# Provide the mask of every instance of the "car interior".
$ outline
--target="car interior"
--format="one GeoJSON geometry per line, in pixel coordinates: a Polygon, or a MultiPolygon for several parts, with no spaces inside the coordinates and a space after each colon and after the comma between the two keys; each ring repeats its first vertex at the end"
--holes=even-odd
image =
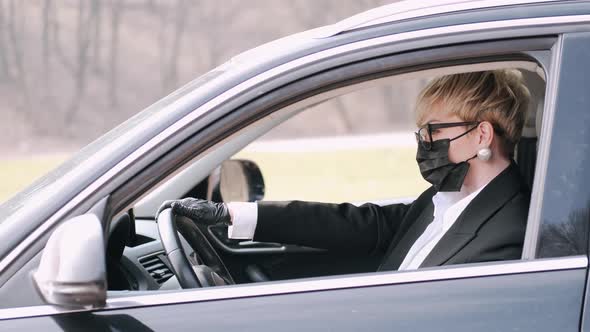
{"type": "MultiPolygon", "coordinates": [[[[411,79],[428,79],[447,74],[505,68],[514,68],[521,71],[531,94],[531,103],[523,134],[514,157],[528,184],[532,190],[539,134],[541,128],[545,91],[545,72],[536,61],[496,61],[434,68],[395,75],[346,86],[312,96],[278,110],[235,133],[184,165],[179,165],[176,171],[111,220],[108,233],[107,250],[107,265],[109,296],[118,296],[133,291],[177,290],[182,288],[163,247],[158,228],[154,215],[160,204],[166,200],[196,197],[221,202],[241,200],[254,201],[264,199],[265,170],[252,161],[231,158],[250,143],[285,121],[313,106],[352,92],[411,79]]],[[[189,226],[194,223],[185,218],[176,218],[176,228],[180,233],[180,241],[188,260],[205,277],[199,277],[202,286],[251,283],[344,274],[374,272],[382,257],[361,255],[355,256],[333,253],[320,249],[280,244],[228,239],[226,226],[189,226]],[[214,280],[210,279],[210,275],[221,277],[214,280]]],[[[412,198],[393,198],[375,203],[379,204],[408,203],[412,198]]]]}

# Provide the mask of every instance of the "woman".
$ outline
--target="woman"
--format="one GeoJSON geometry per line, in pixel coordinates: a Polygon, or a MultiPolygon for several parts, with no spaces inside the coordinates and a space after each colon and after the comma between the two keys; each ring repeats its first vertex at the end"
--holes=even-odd
{"type": "Polygon", "coordinates": [[[230,225],[228,233],[231,238],[302,245],[332,250],[362,252],[384,256],[379,270],[414,269],[421,267],[520,258],[524,236],[529,203],[529,193],[512,158],[515,146],[521,136],[530,97],[519,72],[514,70],[498,70],[450,75],[433,80],[422,92],[417,102],[416,117],[419,129],[416,135],[418,142],[417,160],[421,175],[433,185],[410,204],[395,204],[381,207],[373,204],[366,204],[358,207],[348,203],[335,204],[296,201],[284,202],[232,203],[227,204],[189,198],[177,201],[167,201],[160,209],[172,207],[174,213],[186,216],[202,224],[224,223],[230,225]]]}

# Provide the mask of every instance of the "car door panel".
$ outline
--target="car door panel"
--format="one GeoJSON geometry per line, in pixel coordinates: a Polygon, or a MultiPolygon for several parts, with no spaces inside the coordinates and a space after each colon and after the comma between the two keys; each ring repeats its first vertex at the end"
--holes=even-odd
{"type": "Polygon", "coordinates": [[[286,245],[275,243],[267,243],[239,240],[231,240],[227,238],[227,228],[223,227],[217,227],[201,228],[211,244],[216,248],[218,253],[238,283],[256,281],[249,274],[260,272],[270,280],[282,280],[286,279],[311,277],[375,271],[382,259],[382,255],[374,255],[343,253],[293,245],[286,245]]]}
{"type": "Polygon", "coordinates": [[[357,331],[371,326],[370,331],[410,330],[415,331],[449,330],[458,331],[578,331],[582,305],[586,269],[581,268],[569,270],[491,276],[367,287],[264,296],[103,311],[0,321],[0,331],[30,330],[59,331],[75,330],[93,324],[96,328],[108,326],[111,330],[129,328],[139,331],[184,330],[279,330],[283,331],[322,330],[357,331]]]}

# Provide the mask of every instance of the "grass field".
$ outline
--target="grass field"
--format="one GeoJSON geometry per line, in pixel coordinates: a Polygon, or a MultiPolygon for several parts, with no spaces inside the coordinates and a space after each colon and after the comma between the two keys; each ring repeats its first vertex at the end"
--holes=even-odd
{"type": "Polygon", "coordinates": [[[54,155],[16,158],[17,157],[0,160],[0,183],[3,183],[0,187],[0,202],[4,201],[33,182],[36,179],[45,174],[60,164],[69,157],[65,154],[56,154],[54,155]]]}
{"type": "MultiPolygon", "coordinates": [[[[265,200],[289,200],[294,199],[333,202],[375,200],[399,197],[416,196],[428,186],[420,176],[415,160],[415,148],[397,148],[359,149],[350,150],[302,152],[298,151],[278,152],[244,151],[233,157],[254,160],[259,166],[265,179],[266,191],[265,200]]],[[[7,159],[0,161],[0,180],[2,184],[0,191],[0,202],[5,200],[64,161],[69,156],[62,154],[57,155],[7,159]]]]}

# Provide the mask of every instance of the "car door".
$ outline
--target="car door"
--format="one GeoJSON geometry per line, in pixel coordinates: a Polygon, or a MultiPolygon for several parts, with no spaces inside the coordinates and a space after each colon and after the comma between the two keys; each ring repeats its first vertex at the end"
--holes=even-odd
{"type": "MultiPolygon", "coordinates": [[[[485,330],[520,330],[573,331],[579,329],[585,289],[588,261],[586,248],[589,192],[585,185],[589,172],[579,153],[587,150],[588,132],[582,128],[588,123],[586,112],[589,100],[582,98],[590,69],[574,61],[588,54],[586,33],[567,33],[558,37],[552,46],[551,63],[548,69],[546,106],[542,112],[538,154],[525,250],[522,261],[496,262],[423,269],[417,271],[372,273],[255,285],[235,286],[223,295],[198,291],[182,293],[183,299],[170,299],[179,295],[157,295],[133,298],[138,304],[167,303],[171,306],[127,310],[127,314],[153,328],[165,328],[164,315],[173,312],[181,317],[198,314],[199,325],[250,330],[263,329],[356,330],[369,327],[373,330],[458,330],[462,331],[485,330]],[[189,300],[195,301],[190,304],[177,304],[189,300]],[[229,316],[225,308],[232,308],[229,316]]],[[[113,305],[130,299],[111,300],[113,305]]],[[[520,47],[526,44],[524,40],[519,42],[520,47]]]]}
{"type": "MultiPolygon", "coordinates": [[[[66,330],[79,328],[90,322],[102,327],[147,330],[214,328],[257,330],[331,329],[356,330],[370,326],[371,330],[407,329],[412,330],[454,329],[459,330],[579,330],[588,266],[585,230],[574,232],[581,237],[576,241],[566,236],[555,236],[561,229],[569,229],[570,221],[584,222],[578,211],[588,211],[587,203],[590,195],[585,185],[589,171],[579,157],[587,154],[588,132],[585,128],[589,104],[584,87],[588,86],[590,66],[579,64],[588,54],[586,33],[565,33],[556,37],[493,41],[449,47],[433,47],[444,42],[435,38],[425,41],[434,48],[420,51],[401,51],[391,58],[393,70],[418,65],[438,66],[453,61],[466,59],[477,61],[490,56],[529,55],[542,63],[548,54],[551,61],[546,68],[548,88],[541,132],[525,252],[521,261],[487,263],[435,268],[406,272],[386,272],[348,275],[212,289],[200,289],[169,293],[137,294],[108,300],[107,310],[65,313],[50,306],[24,309],[19,313],[4,312],[3,318],[15,318],[0,322],[1,330],[22,329],[66,330]]],[[[305,97],[296,89],[288,86],[251,103],[249,111],[244,107],[219,123],[217,128],[230,127],[231,123],[249,123],[273,113],[272,107],[259,107],[280,104],[282,98],[305,97]]],[[[116,200],[132,190],[123,186],[124,190],[113,192],[114,204],[126,204],[129,199],[116,200]]],[[[153,169],[180,161],[179,151],[175,158],[162,158],[162,163],[153,163],[153,169]]],[[[132,185],[144,180],[149,172],[125,184],[132,185]]],[[[373,63],[358,63],[353,69],[360,69],[373,63]]],[[[361,77],[351,69],[351,77],[361,77]]],[[[309,80],[318,83],[318,76],[309,80]]],[[[188,140],[186,146],[195,142],[188,140]]]]}

